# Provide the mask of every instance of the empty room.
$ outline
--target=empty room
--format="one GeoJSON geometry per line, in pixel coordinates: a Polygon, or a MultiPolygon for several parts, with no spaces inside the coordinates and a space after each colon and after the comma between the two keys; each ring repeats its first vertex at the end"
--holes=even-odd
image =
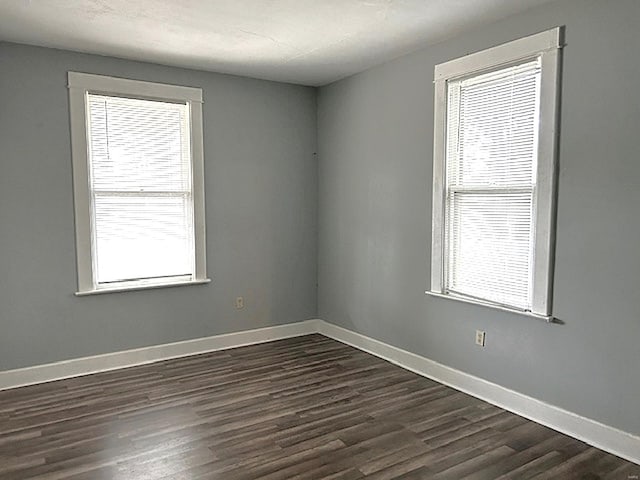
{"type": "Polygon", "coordinates": [[[7,0],[0,2],[0,480],[391,480],[493,480],[526,479],[639,480],[640,474],[640,220],[640,0],[7,0]]]}

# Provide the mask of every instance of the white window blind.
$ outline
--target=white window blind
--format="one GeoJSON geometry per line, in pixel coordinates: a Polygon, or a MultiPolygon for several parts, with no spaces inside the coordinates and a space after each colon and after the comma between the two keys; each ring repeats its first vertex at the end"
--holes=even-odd
{"type": "Polygon", "coordinates": [[[446,142],[446,173],[444,227],[445,260],[445,293],[453,293],[527,311],[531,310],[535,235],[535,199],[540,98],[541,62],[539,57],[521,64],[475,76],[447,81],[446,142]]]}
{"type": "Polygon", "coordinates": [[[147,100],[87,93],[89,164],[89,183],[92,218],[92,240],[94,281],[98,286],[121,282],[151,279],[183,277],[187,280],[192,279],[195,273],[194,246],[194,216],[192,170],[190,146],[189,104],[147,100]]]}

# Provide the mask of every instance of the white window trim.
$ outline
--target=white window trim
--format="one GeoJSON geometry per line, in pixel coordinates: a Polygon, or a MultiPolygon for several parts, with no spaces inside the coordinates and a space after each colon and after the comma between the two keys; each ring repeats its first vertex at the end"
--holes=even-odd
{"type": "Polygon", "coordinates": [[[208,283],[206,268],[203,131],[202,110],[202,90],[198,88],[171,85],[75,72],[68,72],[68,77],[75,216],[77,268],[78,272],[78,290],[75,295],[86,295],[183,285],[208,283]],[[87,93],[125,96],[135,98],[168,101],[185,102],[189,105],[191,133],[191,150],[194,214],[195,256],[195,273],[191,279],[182,278],[122,282],[108,287],[98,287],[94,277],[92,253],[91,210],[89,175],[89,160],[87,136],[88,119],[87,110],[87,93]]]}
{"type": "Polygon", "coordinates": [[[556,27],[549,30],[443,63],[435,66],[433,192],[432,215],[431,289],[425,293],[438,297],[444,297],[552,321],[552,298],[556,208],[558,128],[560,84],[560,63],[564,37],[563,27],[556,27]],[[447,293],[445,289],[444,241],[446,146],[447,80],[483,73],[537,57],[541,57],[541,85],[540,116],[538,148],[537,187],[534,194],[536,209],[534,221],[536,234],[534,250],[532,307],[530,312],[447,293]]]}

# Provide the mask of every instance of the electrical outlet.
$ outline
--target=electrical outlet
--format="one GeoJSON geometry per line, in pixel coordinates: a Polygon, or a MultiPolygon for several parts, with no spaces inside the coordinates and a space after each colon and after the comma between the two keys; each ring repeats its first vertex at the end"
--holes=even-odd
{"type": "Polygon", "coordinates": [[[476,345],[478,345],[484,347],[485,345],[485,340],[486,332],[480,330],[476,330],[475,341],[476,345]]]}
{"type": "Polygon", "coordinates": [[[235,303],[236,309],[242,309],[244,306],[244,300],[242,296],[240,296],[236,298],[235,303]]]}

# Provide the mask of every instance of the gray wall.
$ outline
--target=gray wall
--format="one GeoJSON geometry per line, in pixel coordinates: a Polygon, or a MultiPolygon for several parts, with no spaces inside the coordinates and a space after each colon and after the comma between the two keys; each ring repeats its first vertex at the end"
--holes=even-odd
{"type": "Polygon", "coordinates": [[[640,163],[638,143],[640,130],[640,37],[638,30],[640,3],[636,0],[577,0],[554,2],[425,49],[321,89],[319,95],[319,317],[577,413],[640,435],[640,304],[637,290],[640,283],[640,163]],[[433,129],[433,70],[435,64],[559,25],[566,25],[560,159],[558,231],[554,314],[566,323],[559,326],[486,308],[425,296],[430,272],[430,229],[433,129]],[[487,330],[487,346],[483,349],[474,345],[474,329],[487,330]]]}
{"type": "Polygon", "coordinates": [[[0,43],[0,370],[308,319],[316,316],[317,206],[316,124],[316,90],[310,88],[5,43],[0,43]],[[76,275],[68,100],[65,76],[69,70],[198,87],[203,87],[208,270],[212,284],[82,297],[75,297],[76,275]],[[237,295],[245,296],[245,309],[235,311],[234,302],[237,295]]]}

